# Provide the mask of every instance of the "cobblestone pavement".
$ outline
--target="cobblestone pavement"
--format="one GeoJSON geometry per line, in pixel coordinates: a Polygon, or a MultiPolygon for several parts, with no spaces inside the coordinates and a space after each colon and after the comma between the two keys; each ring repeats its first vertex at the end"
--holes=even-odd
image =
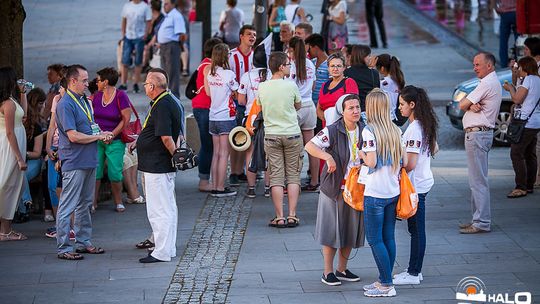
{"type": "Polygon", "coordinates": [[[164,299],[163,303],[224,303],[228,292],[242,243],[250,212],[252,199],[244,199],[244,195],[238,195],[234,197],[215,199],[209,196],[196,222],[193,233],[180,260],[164,299]]]}

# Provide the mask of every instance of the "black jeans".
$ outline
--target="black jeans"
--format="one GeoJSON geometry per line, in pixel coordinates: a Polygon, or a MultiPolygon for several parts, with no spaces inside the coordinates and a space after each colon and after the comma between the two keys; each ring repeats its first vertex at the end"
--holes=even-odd
{"type": "Polygon", "coordinates": [[[425,201],[427,193],[418,193],[418,197],[419,199],[417,211],[415,215],[407,220],[408,227],[408,231],[411,237],[410,256],[408,270],[407,270],[410,275],[416,276],[420,273],[422,269],[426,246],[425,217],[425,201]]]}
{"type": "Polygon", "coordinates": [[[387,41],[385,27],[383,20],[383,5],[382,0],[365,0],[365,7],[366,17],[368,25],[370,37],[370,43],[371,47],[378,47],[378,41],[377,43],[375,24],[373,19],[375,18],[379,31],[381,38],[382,43],[385,48],[387,44],[387,41]]]}
{"type": "Polygon", "coordinates": [[[536,179],[537,169],[537,157],[536,153],[537,135],[540,129],[533,129],[525,128],[522,135],[521,140],[518,144],[512,144],[510,154],[515,174],[515,188],[523,190],[532,190],[536,179]]]}

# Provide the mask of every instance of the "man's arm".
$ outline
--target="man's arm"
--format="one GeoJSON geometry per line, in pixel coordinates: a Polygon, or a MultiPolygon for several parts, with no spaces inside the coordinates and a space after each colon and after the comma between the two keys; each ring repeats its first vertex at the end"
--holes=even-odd
{"type": "Polygon", "coordinates": [[[126,33],[126,26],[127,20],[124,16],[122,19],[121,26],[121,30],[122,38],[124,38],[126,33]]]}
{"type": "Polygon", "coordinates": [[[468,111],[471,106],[473,104],[470,100],[465,97],[461,99],[459,103],[459,106],[462,111],[468,111]]]}
{"type": "Polygon", "coordinates": [[[160,137],[162,141],[162,142],[172,157],[173,153],[174,155],[174,150],[176,149],[176,145],[174,140],[173,140],[172,136],[162,136],[160,137]]]}
{"type": "Polygon", "coordinates": [[[75,130],[69,130],[66,132],[70,141],[70,142],[80,144],[87,144],[92,143],[99,140],[105,141],[109,138],[113,136],[111,132],[104,132],[98,135],[89,135],[79,132],[75,130]]]}

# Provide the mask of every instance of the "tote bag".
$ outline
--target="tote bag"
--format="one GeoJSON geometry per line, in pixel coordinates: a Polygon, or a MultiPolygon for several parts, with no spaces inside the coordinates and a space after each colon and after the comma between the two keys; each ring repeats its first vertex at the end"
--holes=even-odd
{"type": "Polygon", "coordinates": [[[400,178],[400,193],[398,201],[396,208],[396,215],[398,219],[404,220],[409,218],[415,215],[417,210],[418,204],[418,196],[409,178],[405,169],[401,167],[400,178]]]}

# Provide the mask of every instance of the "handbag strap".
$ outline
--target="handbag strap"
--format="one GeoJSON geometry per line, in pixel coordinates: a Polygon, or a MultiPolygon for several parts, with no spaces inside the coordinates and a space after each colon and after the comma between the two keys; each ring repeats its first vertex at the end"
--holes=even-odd
{"type": "Polygon", "coordinates": [[[531,112],[527,118],[526,120],[528,121],[532,115],[535,111],[535,110],[538,106],[540,103],[540,98],[539,98],[535,106],[531,111],[531,112]]]}
{"type": "MultiPolygon", "coordinates": [[[[134,113],[136,117],[137,120],[140,120],[139,117],[138,113],[130,100],[128,98],[128,100],[130,107],[134,113]]],[[[121,112],[123,110],[120,107],[120,103],[119,99],[118,94],[116,95],[117,103],[118,107],[121,112]]]]}

